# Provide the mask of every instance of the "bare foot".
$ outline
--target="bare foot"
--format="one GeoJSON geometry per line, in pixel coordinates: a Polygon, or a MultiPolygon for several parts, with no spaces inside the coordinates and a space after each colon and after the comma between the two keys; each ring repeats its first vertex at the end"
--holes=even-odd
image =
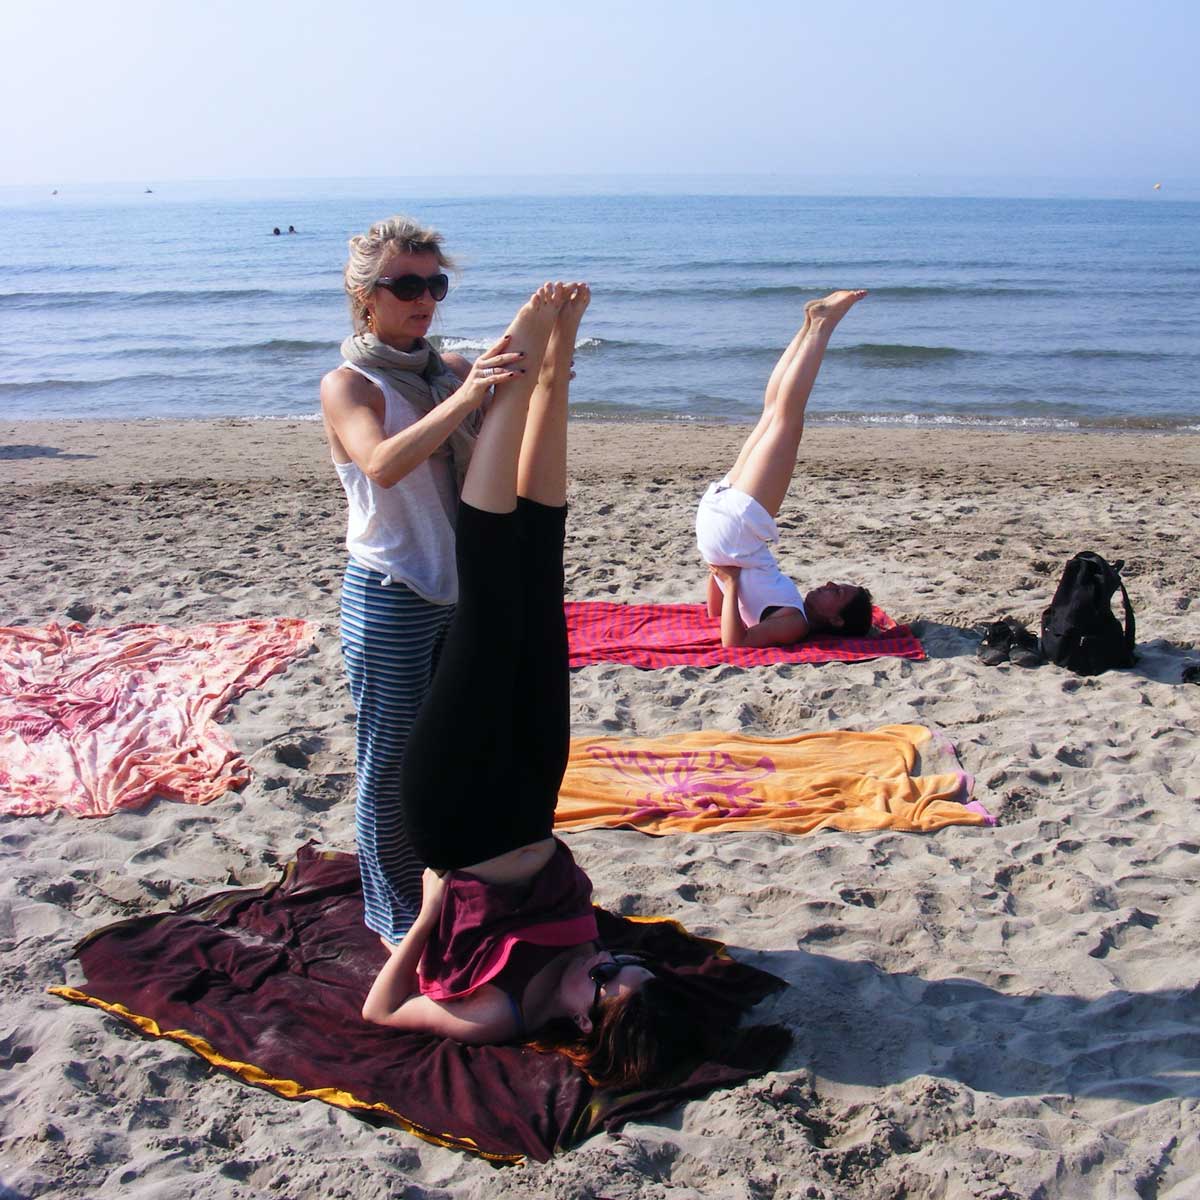
{"type": "Polygon", "coordinates": [[[565,298],[552,333],[543,364],[543,376],[547,377],[566,370],[572,379],[574,375],[571,369],[578,330],[583,316],[590,301],[590,287],[581,281],[563,284],[565,298]]]}
{"type": "Polygon", "coordinates": [[[806,325],[817,323],[830,327],[834,326],[842,319],[852,306],[868,294],[866,290],[839,290],[831,293],[822,299],[811,301],[805,305],[806,325]]]}
{"type": "Polygon", "coordinates": [[[577,332],[583,316],[590,302],[590,286],[583,281],[564,284],[564,300],[558,322],[558,328],[573,335],[577,332]]]}
{"type": "Polygon", "coordinates": [[[548,341],[566,297],[566,291],[563,283],[548,283],[542,285],[518,311],[506,332],[510,339],[506,352],[523,352],[525,356],[523,365],[530,376],[539,369],[548,341]]]}

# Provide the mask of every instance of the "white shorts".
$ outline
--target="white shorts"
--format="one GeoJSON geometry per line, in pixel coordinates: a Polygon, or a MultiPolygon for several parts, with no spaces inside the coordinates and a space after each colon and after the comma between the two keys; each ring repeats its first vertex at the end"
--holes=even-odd
{"type": "Polygon", "coordinates": [[[764,565],[763,554],[774,563],[767,545],[779,539],[775,520],[756,499],[748,494],[721,482],[711,484],[699,503],[696,521],[697,542],[701,555],[706,562],[718,565],[764,565]]]}

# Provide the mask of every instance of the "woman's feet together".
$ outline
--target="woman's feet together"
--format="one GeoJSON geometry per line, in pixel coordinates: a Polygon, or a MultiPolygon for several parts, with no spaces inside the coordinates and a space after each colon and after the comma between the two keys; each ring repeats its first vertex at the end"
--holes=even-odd
{"type": "Polygon", "coordinates": [[[508,330],[509,350],[524,352],[524,363],[531,377],[546,383],[557,377],[560,382],[569,373],[578,329],[590,301],[590,288],[585,282],[546,282],[535,291],[518,312],[508,330]]]}
{"type": "Polygon", "coordinates": [[[825,297],[805,303],[805,327],[823,327],[831,330],[844,317],[851,307],[868,294],[867,290],[837,290],[825,297]]]}

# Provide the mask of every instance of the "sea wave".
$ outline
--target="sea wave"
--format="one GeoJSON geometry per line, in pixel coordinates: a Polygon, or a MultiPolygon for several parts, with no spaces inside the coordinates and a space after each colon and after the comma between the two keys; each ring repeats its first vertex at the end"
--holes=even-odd
{"type": "Polygon", "coordinates": [[[899,299],[920,299],[932,297],[988,298],[1002,297],[1006,298],[1074,294],[1074,290],[1047,286],[1032,287],[1015,285],[977,284],[914,284],[910,285],[886,285],[869,289],[872,296],[899,299]]]}
{"type": "Polygon", "coordinates": [[[816,271],[826,275],[837,275],[843,272],[874,270],[918,271],[939,269],[961,270],[965,269],[1001,271],[1023,268],[1026,264],[1010,259],[911,258],[899,255],[885,258],[829,257],[815,256],[803,258],[787,257],[766,257],[734,259],[714,256],[706,259],[679,260],[655,266],[654,271],[676,274],[692,271],[767,270],[800,271],[816,271]]]}
{"type": "Polygon", "coordinates": [[[680,423],[713,422],[720,419],[693,413],[649,408],[621,402],[590,401],[570,406],[570,416],[574,419],[613,420],[635,421],[649,423],[680,423]]]}
{"type": "Polygon", "coordinates": [[[676,261],[655,266],[654,271],[680,275],[691,271],[782,270],[797,270],[831,272],[846,270],[889,269],[897,266],[896,259],[810,258],[773,258],[769,257],[734,259],[714,257],[710,259],[699,259],[676,261]]]}
{"type": "MultiPolygon", "coordinates": [[[[490,349],[495,344],[496,338],[483,338],[436,334],[429,337],[430,343],[441,353],[478,354],[490,349]]],[[[590,351],[631,344],[597,337],[585,337],[576,342],[574,349],[578,351],[590,351]]]]}
{"type": "MultiPolygon", "coordinates": [[[[765,283],[742,287],[732,286],[729,280],[716,279],[711,281],[648,286],[620,285],[605,287],[602,292],[606,299],[627,299],[640,300],[681,298],[693,300],[719,296],[722,301],[784,297],[817,298],[831,290],[830,282],[777,284],[765,283]]],[[[869,287],[870,294],[876,298],[907,299],[923,299],[943,297],[966,299],[1040,297],[1077,294],[1074,289],[1046,286],[981,284],[932,284],[886,285],[869,287]]],[[[501,300],[500,294],[485,293],[477,295],[476,299],[501,300]]]]}
{"type": "Polygon", "coordinates": [[[265,341],[227,345],[192,346],[188,347],[174,346],[159,348],[149,348],[131,352],[148,358],[155,357],[193,359],[198,357],[211,358],[256,358],[266,355],[288,355],[320,352],[335,357],[340,346],[337,340],[317,341],[293,339],[270,339],[265,341]]]}
{"type": "MultiPolygon", "coordinates": [[[[181,344],[169,343],[164,346],[128,346],[112,347],[112,337],[96,337],[96,343],[110,348],[89,350],[86,359],[92,366],[109,362],[139,362],[144,366],[159,360],[187,362],[197,367],[215,371],[224,360],[247,360],[251,362],[270,362],[273,370],[305,355],[321,354],[336,362],[339,342],[333,341],[303,341],[298,338],[274,337],[262,342],[240,342],[227,347],[210,344],[181,344]]],[[[48,352],[40,354],[10,355],[29,369],[46,363],[50,371],[61,362],[61,353],[48,352]]],[[[153,378],[143,373],[120,378],[140,379],[153,378]]]]}
{"type": "Polygon", "coordinates": [[[160,373],[127,374],[99,379],[73,379],[53,378],[30,381],[0,381],[0,396],[17,396],[64,392],[72,394],[93,392],[118,386],[158,384],[175,390],[180,383],[189,379],[206,377],[207,372],[187,373],[160,373]]]}
{"type": "MultiPolygon", "coordinates": [[[[987,429],[1053,433],[1122,433],[1192,434],[1200,432],[1200,421],[1195,417],[1175,417],[1163,414],[1134,416],[1126,415],[1021,415],[990,412],[948,412],[934,413],[840,410],[809,413],[807,422],[814,425],[868,428],[874,427],[987,429]]],[[[667,410],[617,402],[590,401],[570,406],[572,419],[620,420],[653,423],[753,424],[757,414],[729,410],[728,406],[703,412],[694,410],[667,410]]]]}
{"type": "Polygon", "coordinates": [[[187,305],[258,301],[309,302],[328,299],[336,294],[335,289],[281,290],[257,288],[227,289],[129,291],[107,290],[83,291],[21,291],[0,293],[0,307],[18,308],[73,307],[96,305],[187,305]]]}
{"type": "Polygon", "coordinates": [[[1159,352],[1128,350],[1112,348],[1076,348],[1038,352],[1031,356],[1043,359],[1107,360],[1121,360],[1133,362],[1157,363],[1165,361],[1182,359],[1195,360],[1198,356],[1194,354],[1185,354],[1174,352],[1159,352]]]}
{"type": "Polygon", "coordinates": [[[987,428],[1055,432],[1136,432],[1189,433],[1200,432],[1200,424],[1195,416],[1180,417],[1163,414],[1124,415],[1120,414],[1092,414],[1076,416],[954,412],[922,413],[837,411],[809,414],[808,423],[831,425],[987,428]]]}
{"type": "Polygon", "coordinates": [[[495,339],[489,339],[453,336],[449,335],[431,335],[428,340],[439,352],[460,353],[480,353],[490,348],[494,343],[495,339]]]}
{"type": "Polygon", "coordinates": [[[979,352],[950,347],[897,344],[883,344],[864,343],[841,347],[830,347],[827,353],[840,357],[854,359],[868,365],[889,368],[919,366],[937,362],[978,356],[979,352]]]}

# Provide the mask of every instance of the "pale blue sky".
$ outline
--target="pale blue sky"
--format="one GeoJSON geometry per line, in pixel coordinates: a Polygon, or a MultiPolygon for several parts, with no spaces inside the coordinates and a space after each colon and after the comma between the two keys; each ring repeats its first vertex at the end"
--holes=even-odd
{"type": "Polygon", "coordinates": [[[91,180],[161,183],[171,180],[472,174],[779,174],[829,190],[855,190],[855,180],[892,178],[903,191],[971,189],[975,179],[1105,180],[1111,193],[1140,195],[1162,180],[1165,195],[1200,197],[1200,70],[1200,5],[1192,0],[1008,0],[868,0],[841,4],[628,0],[570,4],[514,0],[511,15],[476,0],[443,0],[435,6],[366,4],[356,0],[57,0],[54,5],[8,4],[0,23],[0,183],[60,186],[91,180]]]}

